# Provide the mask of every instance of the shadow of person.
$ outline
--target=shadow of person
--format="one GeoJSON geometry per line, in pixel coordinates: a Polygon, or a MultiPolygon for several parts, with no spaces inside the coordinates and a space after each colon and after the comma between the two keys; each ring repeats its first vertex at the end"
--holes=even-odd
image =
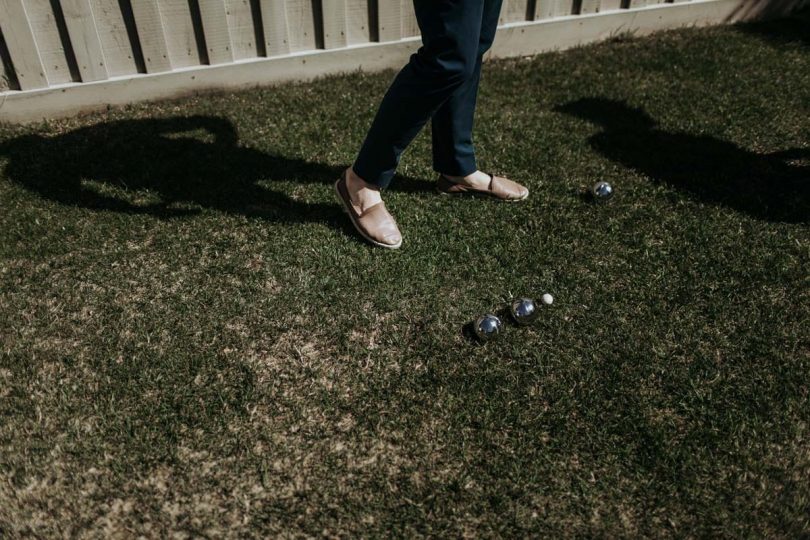
{"type": "MultiPolygon", "coordinates": [[[[30,134],[0,142],[0,155],[8,159],[4,172],[9,180],[38,194],[45,199],[89,209],[151,215],[163,218],[179,217],[208,209],[283,222],[325,222],[348,231],[337,204],[310,203],[295,199],[267,186],[278,181],[318,184],[335,182],[343,168],[270,154],[239,145],[236,130],[229,120],[210,116],[191,116],[150,119],[137,119],[108,122],[80,128],[52,137],[30,134]]],[[[398,190],[419,191],[428,189],[424,182],[403,178],[398,190]]]]}
{"type": "Polygon", "coordinates": [[[810,221],[810,167],[806,164],[810,156],[810,148],[795,148],[769,154],[757,154],[731,143],[709,136],[667,132],[657,128],[655,121],[643,111],[621,102],[604,98],[585,98],[558,106],[554,110],[587,120],[602,127],[602,131],[589,138],[590,146],[606,157],[644,174],[656,181],[684,191],[694,198],[714,204],[727,206],[760,219],[777,222],[797,223],[810,221]]]}

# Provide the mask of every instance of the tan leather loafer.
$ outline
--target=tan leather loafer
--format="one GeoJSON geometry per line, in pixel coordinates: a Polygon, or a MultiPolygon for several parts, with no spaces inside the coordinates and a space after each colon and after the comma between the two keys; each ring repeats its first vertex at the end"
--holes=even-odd
{"type": "Polygon", "coordinates": [[[358,206],[353,203],[346,187],[346,172],[345,169],[335,184],[336,194],[344,209],[349,216],[357,231],[368,241],[377,246],[390,249],[398,249],[402,243],[401,234],[393,217],[387,210],[382,201],[368,208],[363,213],[358,206]]]}
{"type": "Polygon", "coordinates": [[[461,194],[479,194],[486,195],[507,202],[515,202],[523,200],[527,198],[529,193],[528,189],[524,186],[506,178],[487,173],[490,177],[490,182],[487,189],[479,189],[456,182],[449,179],[444,175],[440,173],[437,185],[437,189],[440,193],[456,195],[461,194]]]}

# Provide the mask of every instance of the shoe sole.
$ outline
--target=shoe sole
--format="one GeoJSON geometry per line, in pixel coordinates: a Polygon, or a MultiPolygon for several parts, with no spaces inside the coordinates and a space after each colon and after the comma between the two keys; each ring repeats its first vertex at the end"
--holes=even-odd
{"type": "Polygon", "coordinates": [[[335,195],[340,203],[342,210],[347,214],[356,230],[365,240],[378,247],[389,249],[398,249],[402,243],[402,239],[396,244],[387,244],[379,242],[366,235],[356,221],[353,214],[346,206],[346,202],[343,198],[338,187],[340,179],[335,182],[334,187],[335,195]]]}
{"type": "Polygon", "coordinates": [[[514,203],[522,201],[528,198],[529,193],[526,193],[523,197],[511,199],[504,199],[481,191],[471,190],[460,193],[450,193],[442,190],[437,187],[435,189],[438,194],[450,197],[458,197],[471,196],[485,198],[507,203],[514,203]]]}

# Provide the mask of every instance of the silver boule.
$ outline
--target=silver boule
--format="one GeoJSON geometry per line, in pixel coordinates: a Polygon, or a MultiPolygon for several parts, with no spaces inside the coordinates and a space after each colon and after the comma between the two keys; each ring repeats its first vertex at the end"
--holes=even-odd
{"type": "Polygon", "coordinates": [[[538,306],[532,298],[521,297],[513,300],[510,307],[510,313],[515,322],[521,325],[526,325],[530,324],[536,319],[539,314],[538,306]]]}
{"type": "Polygon", "coordinates": [[[479,340],[486,341],[493,339],[501,332],[502,326],[502,322],[497,316],[490,314],[485,314],[478,318],[474,323],[474,331],[479,340]]]}
{"type": "Polygon", "coordinates": [[[610,183],[603,181],[599,181],[593,186],[592,191],[594,198],[597,202],[606,202],[612,198],[614,194],[614,190],[610,183]]]}

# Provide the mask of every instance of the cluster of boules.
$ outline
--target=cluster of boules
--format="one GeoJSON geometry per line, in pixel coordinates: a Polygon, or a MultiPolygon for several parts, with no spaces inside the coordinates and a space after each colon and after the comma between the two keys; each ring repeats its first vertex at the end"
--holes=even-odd
{"type": "MultiPolygon", "coordinates": [[[[550,306],[554,300],[551,294],[546,293],[541,296],[541,305],[529,297],[516,297],[510,302],[509,311],[512,320],[517,324],[521,326],[527,326],[532,324],[539,317],[541,310],[541,306],[550,306]]],[[[503,323],[499,317],[491,313],[487,313],[477,318],[473,324],[473,329],[477,338],[482,341],[489,341],[495,338],[501,334],[503,330],[503,323]]]]}

